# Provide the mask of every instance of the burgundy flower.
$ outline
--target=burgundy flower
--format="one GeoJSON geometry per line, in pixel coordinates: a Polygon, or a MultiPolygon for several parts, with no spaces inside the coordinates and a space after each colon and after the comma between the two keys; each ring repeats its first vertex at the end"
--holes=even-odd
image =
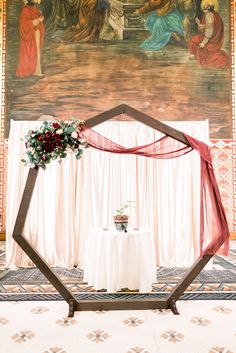
{"type": "Polygon", "coordinates": [[[44,136],[43,135],[39,135],[37,139],[38,139],[38,141],[42,142],[44,140],[44,136]]]}
{"type": "Polygon", "coordinates": [[[35,166],[36,164],[43,165],[53,159],[67,154],[67,147],[76,152],[76,158],[78,154],[78,148],[80,148],[81,142],[79,139],[80,137],[79,131],[77,131],[78,127],[75,123],[62,123],[55,121],[57,122],[46,123],[38,130],[30,130],[27,135],[28,139],[27,138],[25,142],[25,146],[28,150],[30,146],[31,147],[28,153],[29,160],[26,164],[32,164],[32,160],[30,158],[30,154],[33,155],[34,153],[30,151],[38,151],[41,163],[34,162],[35,166]],[[64,127],[69,127],[68,132],[64,127]]]}
{"type": "Polygon", "coordinates": [[[54,148],[54,145],[50,142],[52,141],[48,141],[46,144],[45,142],[44,149],[47,153],[48,152],[52,152],[54,148]]]}
{"type": "Polygon", "coordinates": [[[52,133],[53,132],[47,131],[45,134],[46,138],[47,138],[51,137],[52,133]]]}

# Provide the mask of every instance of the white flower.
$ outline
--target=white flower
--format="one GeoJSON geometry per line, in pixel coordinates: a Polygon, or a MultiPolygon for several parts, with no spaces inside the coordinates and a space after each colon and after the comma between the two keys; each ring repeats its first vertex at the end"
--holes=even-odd
{"type": "Polygon", "coordinates": [[[60,129],[55,132],[58,134],[62,134],[64,132],[62,131],[64,130],[60,129]]]}
{"type": "Polygon", "coordinates": [[[32,163],[29,163],[27,164],[29,168],[35,168],[36,164],[32,163]]]}
{"type": "Polygon", "coordinates": [[[66,147],[66,151],[67,153],[71,153],[72,152],[72,148],[68,147],[66,147]]]}
{"type": "Polygon", "coordinates": [[[35,153],[35,149],[32,147],[31,147],[27,150],[33,154],[35,153]]]}
{"type": "Polygon", "coordinates": [[[71,137],[75,138],[76,140],[77,138],[77,133],[78,132],[74,131],[71,133],[71,137]]]}

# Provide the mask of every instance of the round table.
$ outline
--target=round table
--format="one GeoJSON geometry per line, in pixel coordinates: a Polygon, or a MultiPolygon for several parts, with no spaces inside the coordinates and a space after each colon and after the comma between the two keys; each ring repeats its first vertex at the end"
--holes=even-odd
{"type": "Polygon", "coordinates": [[[108,292],[113,292],[123,289],[121,288],[137,289],[141,292],[150,292],[152,288],[152,283],[156,281],[156,263],[154,245],[154,239],[150,231],[146,229],[136,229],[128,228],[127,233],[116,231],[115,228],[100,228],[91,230],[89,234],[85,252],[84,271],[84,280],[89,286],[93,286],[96,290],[107,289],[108,292]]]}

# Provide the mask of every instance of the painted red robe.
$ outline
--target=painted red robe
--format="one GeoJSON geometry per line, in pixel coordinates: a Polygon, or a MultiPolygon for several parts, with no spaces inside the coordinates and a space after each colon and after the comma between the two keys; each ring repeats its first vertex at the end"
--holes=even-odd
{"type": "MultiPolygon", "coordinates": [[[[224,29],[223,22],[220,16],[217,12],[213,11],[214,19],[214,29],[213,34],[204,48],[200,48],[199,45],[204,39],[204,34],[200,32],[196,35],[192,37],[189,46],[190,53],[194,55],[197,61],[202,67],[209,68],[214,68],[221,69],[229,67],[230,63],[229,56],[221,48],[223,44],[224,36],[224,29]]],[[[203,16],[201,24],[205,25],[205,16],[203,16]]]]}
{"type": "Polygon", "coordinates": [[[16,77],[24,77],[31,76],[35,71],[37,63],[37,51],[35,35],[35,31],[38,30],[40,31],[40,46],[42,49],[44,37],[44,24],[42,23],[35,27],[33,27],[33,20],[38,19],[41,15],[39,9],[33,6],[26,5],[22,8],[20,16],[19,25],[20,41],[20,45],[18,65],[16,73],[16,77]]]}

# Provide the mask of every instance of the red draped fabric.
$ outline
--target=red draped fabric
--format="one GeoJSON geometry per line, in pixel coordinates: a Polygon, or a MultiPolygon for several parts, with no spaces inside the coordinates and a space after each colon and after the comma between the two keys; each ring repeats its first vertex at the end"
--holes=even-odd
{"type": "Polygon", "coordinates": [[[185,136],[193,148],[199,152],[201,160],[201,185],[200,228],[200,248],[203,254],[214,254],[221,246],[220,253],[227,255],[229,248],[229,231],[225,213],[213,168],[211,153],[210,148],[204,143],[186,135],[185,136]]]}
{"type": "Polygon", "coordinates": [[[180,157],[194,150],[199,153],[201,162],[201,193],[200,216],[200,251],[201,255],[209,254],[214,255],[219,249],[222,254],[227,255],[229,247],[229,232],[226,217],[217,183],[214,172],[211,154],[209,147],[204,143],[185,134],[184,135],[189,143],[189,146],[169,136],[165,135],[155,142],[145,145],[130,148],[126,148],[110,140],[84,125],[81,125],[80,136],[85,139],[89,146],[99,150],[109,152],[121,154],[132,154],[160,159],[167,159],[180,157]]]}

